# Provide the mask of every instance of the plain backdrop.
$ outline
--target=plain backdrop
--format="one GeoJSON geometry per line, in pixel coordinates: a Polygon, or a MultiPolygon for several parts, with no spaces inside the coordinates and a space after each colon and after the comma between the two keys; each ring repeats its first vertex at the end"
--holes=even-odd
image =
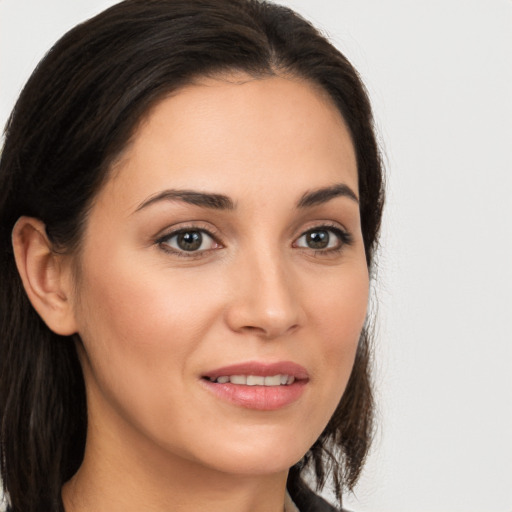
{"type": "MultiPolygon", "coordinates": [[[[355,494],[344,505],[359,512],[512,512],[512,0],[290,0],[284,1],[319,26],[359,69],[372,99],[386,161],[388,189],[377,289],[379,315],[375,378],[379,408],[379,427],[373,450],[355,494]]],[[[104,0],[0,0],[0,122],[3,126],[24,81],[47,49],[69,28],[115,2],[104,0]]]]}

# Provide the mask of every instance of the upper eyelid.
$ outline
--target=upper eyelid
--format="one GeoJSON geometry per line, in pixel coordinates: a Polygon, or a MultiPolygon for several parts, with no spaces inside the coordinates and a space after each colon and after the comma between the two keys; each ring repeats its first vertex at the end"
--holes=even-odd
{"type": "Polygon", "coordinates": [[[169,232],[168,234],[164,234],[160,237],[158,238],[162,239],[166,239],[175,237],[182,233],[193,232],[200,232],[207,235],[208,236],[214,240],[217,241],[217,240],[216,236],[209,231],[204,229],[198,229],[184,228],[182,229],[178,229],[174,231],[169,232]]]}
{"type": "Polygon", "coordinates": [[[324,230],[326,231],[330,231],[336,234],[337,237],[341,233],[345,237],[351,239],[352,237],[351,233],[346,229],[337,225],[332,225],[324,224],[320,225],[310,228],[309,228],[302,232],[299,236],[294,239],[297,240],[301,238],[307,234],[311,232],[324,230]]]}
{"type": "Polygon", "coordinates": [[[302,228],[299,235],[296,238],[296,239],[302,236],[311,231],[325,229],[325,230],[340,231],[346,235],[351,236],[351,231],[342,224],[338,222],[332,221],[321,221],[305,228],[302,228]]]}
{"type": "Polygon", "coordinates": [[[180,233],[190,231],[199,231],[205,233],[214,239],[219,242],[219,231],[209,226],[207,227],[198,223],[188,224],[176,226],[166,228],[162,230],[156,235],[152,238],[156,241],[171,237],[180,233]]]}
{"type": "Polygon", "coordinates": [[[345,228],[335,225],[322,224],[305,230],[298,236],[303,236],[308,233],[313,231],[319,231],[323,230],[328,231],[348,233],[348,232],[345,228]]]}

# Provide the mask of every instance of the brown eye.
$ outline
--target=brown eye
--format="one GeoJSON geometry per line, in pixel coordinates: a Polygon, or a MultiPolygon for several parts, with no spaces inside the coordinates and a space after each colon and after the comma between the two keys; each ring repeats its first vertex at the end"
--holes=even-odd
{"type": "Polygon", "coordinates": [[[176,245],[181,249],[187,251],[195,251],[201,248],[203,238],[202,233],[195,231],[197,232],[187,232],[181,233],[176,236],[176,245]]]}
{"type": "Polygon", "coordinates": [[[318,251],[324,250],[337,249],[342,247],[346,243],[350,242],[348,235],[338,228],[330,227],[319,227],[308,231],[299,237],[294,245],[301,248],[306,248],[318,251]]]}
{"type": "Polygon", "coordinates": [[[164,245],[165,245],[178,252],[197,252],[204,251],[215,248],[217,244],[211,235],[201,230],[195,230],[189,229],[176,232],[166,237],[159,242],[164,245]]]}
{"type": "Polygon", "coordinates": [[[329,232],[325,230],[314,231],[310,232],[305,235],[305,242],[308,247],[314,249],[324,249],[329,246],[330,238],[329,232]]]}

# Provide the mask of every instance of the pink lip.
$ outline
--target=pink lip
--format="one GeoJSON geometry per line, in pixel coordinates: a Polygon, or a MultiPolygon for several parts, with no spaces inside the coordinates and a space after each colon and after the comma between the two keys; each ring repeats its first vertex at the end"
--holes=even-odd
{"type": "Polygon", "coordinates": [[[299,380],[304,380],[309,378],[308,373],[304,367],[293,362],[287,361],[272,363],[262,363],[255,361],[251,361],[215,369],[207,372],[203,376],[213,380],[221,376],[242,375],[272,376],[279,374],[284,374],[292,376],[299,380]]]}
{"type": "Polygon", "coordinates": [[[305,368],[295,363],[288,361],[273,363],[263,363],[253,361],[226,366],[206,372],[201,380],[202,384],[211,392],[221,399],[241,407],[263,411],[270,411],[279,409],[287,406],[298,400],[304,391],[309,379],[309,375],[305,368]],[[243,375],[272,376],[277,374],[293,376],[296,380],[291,385],[271,386],[251,386],[228,383],[223,384],[212,381],[222,376],[243,375]]]}

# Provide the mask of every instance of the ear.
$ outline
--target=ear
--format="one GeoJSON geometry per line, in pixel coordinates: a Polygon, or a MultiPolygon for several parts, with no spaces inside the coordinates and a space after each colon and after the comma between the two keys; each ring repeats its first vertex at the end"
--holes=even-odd
{"type": "Polygon", "coordinates": [[[45,323],[51,330],[60,335],[71,335],[77,331],[72,302],[72,278],[70,265],[64,262],[65,256],[53,251],[52,245],[47,236],[44,223],[37,219],[23,216],[18,219],[12,231],[12,241],[16,264],[26,292],[31,303],[45,323]]]}

